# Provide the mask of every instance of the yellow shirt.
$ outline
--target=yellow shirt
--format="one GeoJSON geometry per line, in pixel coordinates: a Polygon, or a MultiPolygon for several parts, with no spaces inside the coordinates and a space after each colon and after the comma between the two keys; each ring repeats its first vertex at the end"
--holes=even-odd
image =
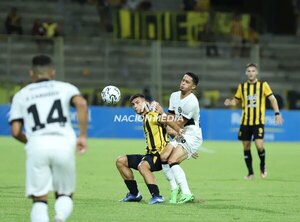
{"type": "Polygon", "coordinates": [[[256,82],[252,84],[246,81],[246,82],[239,84],[238,88],[235,95],[235,98],[241,101],[243,111],[242,112],[242,117],[241,124],[244,125],[248,125],[252,126],[254,125],[265,124],[266,97],[267,98],[272,95],[273,95],[273,93],[270,87],[267,82],[263,82],[257,81],[256,82]]]}

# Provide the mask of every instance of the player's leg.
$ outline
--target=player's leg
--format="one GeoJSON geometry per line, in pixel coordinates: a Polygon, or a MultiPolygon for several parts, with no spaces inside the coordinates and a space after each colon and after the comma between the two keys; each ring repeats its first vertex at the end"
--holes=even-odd
{"type": "Polygon", "coordinates": [[[260,170],[261,176],[262,178],[266,178],[267,176],[267,172],[265,164],[265,160],[266,152],[265,154],[264,144],[263,146],[264,142],[263,139],[257,139],[256,138],[255,143],[257,149],[258,155],[260,159],[260,170]]]}
{"type": "Polygon", "coordinates": [[[169,182],[171,189],[171,195],[170,202],[174,202],[176,203],[177,196],[179,191],[179,188],[176,182],[175,178],[171,169],[167,161],[169,156],[170,156],[174,148],[174,142],[176,143],[175,146],[177,145],[176,141],[171,142],[173,143],[167,143],[169,144],[165,147],[160,155],[161,163],[162,163],[162,167],[164,174],[169,182]]]}
{"type": "Polygon", "coordinates": [[[264,135],[264,125],[258,125],[260,126],[255,126],[254,131],[254,136],[255,144],[257,149],[258,155],[260,159],[260,171],[262,179],[267,177],[267,173],[265,165],[265,155],[266,157],[264,146],[264,139],[263,141],[264,135]]]}
{"type": "Polygon", "coordinates": [[[188,184],[184,170],[183,170],[179,164],[184,160],[188,158],[188,152],[181,146],[183,145],[178,145],[173,151],[171,155],[168,160],[168,162],[174,175],[175,179],[181,190],[182,194],[181,198],[179,199],[178,203],[183,203],[191,201],[194,199],[193,195],[190,190],[188,184]]]}
{"type": "Polygon", "coordinates": [[[31,139],[26,145],[26,157],[27,155],[26,164],[26,196],[33,198],[33,203],[30,216],[32,222],[49,222],[48,209],[48,192],[52,190],[52,180],[51,171],[48,159],[49,153],[47,148],[44,144],[44,140],[37,139],[31,139]]]}
{"type": "Polygon", "coordinates": [[[248,172],[247,176],[245,176],[245,179],[250,180],[254,178],[254,174],[252,164],[251,145],[251,139],[252,135],[251,128],[248,126],[241,125],[240,128],[238,136],[238,139],[242,141],[244,157],[245,162],[248,172]]]}
{"type": "Polygon", "coordinates": [[[250,180],[252,180],[254,177],[254,175],[252,163],[251,146],[251,141],[242,141],[244,154],[244,158],[245,162],[248,172],[247,176],[245,176],[245,179],[250,180]]]}
{"type": "Polygon", "coordinates": [[[162,169],[161,162],[159,156],[160,155],[156,155],[146,154],[138,166],[138,169],[140,173],[143,177],[145,182],[152,197],[149,203],[150,204],[155,204],[164,202],[164,200],[162,196],[160,196],[160,192],[156,182],[156,179],[153,173],[155,171],[159,171],[162,169]]]}
{"type": "Polygon", "coordinates": [[[76,176],[75,157],[75,140],[73,141],[66,140],[62,138],[54,140],[58,143],[53,148],[52,159],[51,157],[53,179],[53,183],[55,194],[56,201],[54,206],[55,210],[55,222],[62,222],[67,220],[70,216],[73,210],[73,202],[72,195],[75,191],[76,176]]]}
{"type": "Polygon", "coordinates": [[[124,199],[120,200],[126,202],[131,201],[139,201],[143,198],[139,192],[136,181],[134,178],[134,175],[131,169],[139,170],[138,169],[138,165],[141,161],[143,157],[143,155],[124,155],[126,156],[121,156],[117,158],[116,162],[116,166],[121,176],[124,180],[124,182],[127,187],[129,191],[129,192],[124,199]]]}
{"type": "Polygon", "coordinates": [[[32,196],[33,203],[31,211],[31,222],[47,222],[49,221],[48,210],[48,195],[43,195],[41,196],[32,196]]]}

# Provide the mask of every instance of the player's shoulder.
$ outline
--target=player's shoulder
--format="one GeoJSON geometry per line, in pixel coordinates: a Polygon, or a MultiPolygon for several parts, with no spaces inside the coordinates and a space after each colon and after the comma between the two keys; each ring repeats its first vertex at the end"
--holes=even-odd
{"type": "Polygon", "coordinates": [[[14,98],[19,98],[23,96],[28,95],[28,93],[32,87],[33,87],[34,83],[31,83],[27,85],[20,89],[14,96],[14,98]]]}
{"type": "Polygon", "coordinates": [[[78,90],[78,88],[74,85],[68,82],[60,81],[56,80],[52,80],[52,82],[55,86],[55,87],[65,91],[72,90],[78,90]]]}
{"type": "Polygon", "coordinates": [[[180,91],[176,91],[172,93],[171,94],[170,98],[173,99],[180,98],[181,91],[180,93],[180,91]]]}

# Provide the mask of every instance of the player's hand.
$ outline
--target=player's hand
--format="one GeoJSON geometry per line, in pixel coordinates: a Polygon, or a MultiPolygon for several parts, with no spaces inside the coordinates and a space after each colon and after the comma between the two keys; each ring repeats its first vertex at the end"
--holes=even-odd
{"type": "Polygon", "coordinates": [[[86,137],[82,136],[79,136],[77,139],[77,152],[80,154],[84,154],[86,152],[87,148],[87,144],[86,137]]]}
{"type": "Polygon", "coordinates": [[[225,99],[224,104],[226,106],[230,106],[231,104],[231,100],[229,99],[225,99]]]}
{"type": "Polygon", "coordinates": [[[179,137],[180,136],[184,136],[182,135],[186,132],[185,131],[184,129],[180,129],[178,132],[179,137]]]}
{"type": "Polygon", "coordinates": [[[280,115],[276,115],[275,118],[275,123],[279,125],[282,125],[284,121],[284,120],[281,115],[280,113],[280,115]]]}
{"type": "Polygon", "coordinates": [[[192,158],[197,159],[199,156],[197,152],[193,153],[192,156],[191,154],[192,158]]]}
{"type": "Polygon", "coordinates": [[[163,108],[162,107],[158,102],[154,101],[151,102],[151,108],[152,106],[154,110],[160,114],[163,114],[164,112],[163,108]]]}

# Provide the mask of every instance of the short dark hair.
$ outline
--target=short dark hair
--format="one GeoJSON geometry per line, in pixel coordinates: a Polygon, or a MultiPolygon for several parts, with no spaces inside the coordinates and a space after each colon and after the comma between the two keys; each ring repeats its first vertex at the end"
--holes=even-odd
{"type": "Polygon", "coordinates": [[[145,96],[143,94],[137,93],[139,94],[135,94],[130,97],[130,99],[129,100],[131,104],[133,100],[137,98],[144,98],[145,100],[145,96]]]}
{"type": "Polygon", "coordinates": [[[33,56],[32,62],[32,66],[46,66],[53,65],[52,60],[49,56],[45,55],[38,55],[34,57],[33,56]]]}
{"type": "Polygon", "coordinates": [[[195,74],[191,72],[186,72],[185,74],[190,76],[192,79],[194,84],[197,86],[199,82],[199,77],[195,74]]]}
{"type": "Polygon", "coordinates": [[[258,69],[258,65],[254,63],[249,63],[246,65],[246,69],[250,67],[254,67],[258,69]]]}

